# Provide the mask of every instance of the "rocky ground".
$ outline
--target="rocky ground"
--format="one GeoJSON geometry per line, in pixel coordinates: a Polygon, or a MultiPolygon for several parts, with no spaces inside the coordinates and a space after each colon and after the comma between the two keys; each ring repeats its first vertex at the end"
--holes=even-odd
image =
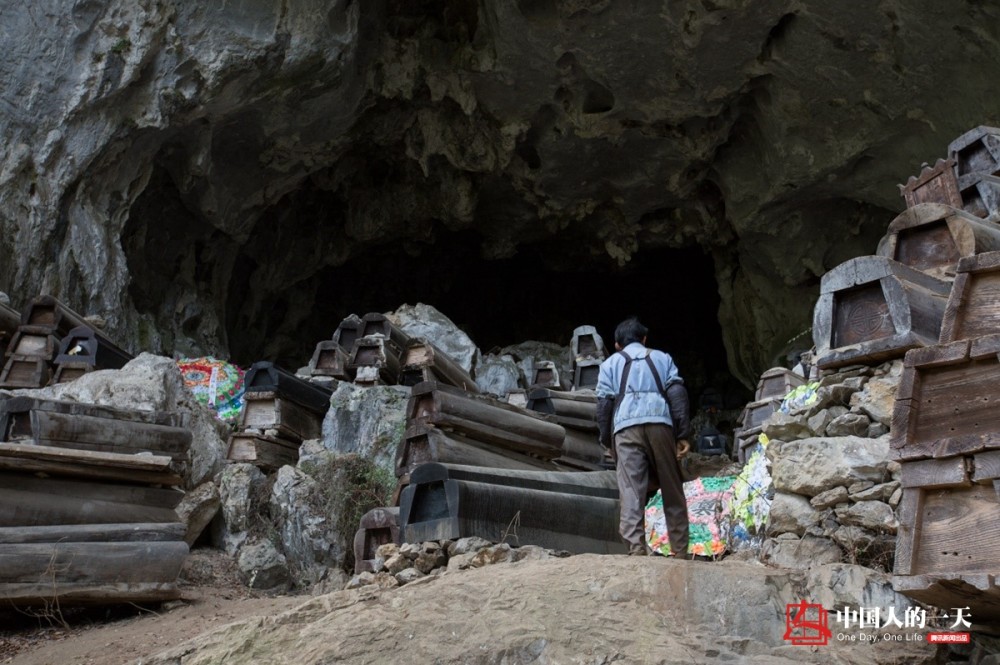
{"type": "Polygon", "coordinates": [[[365,587],[316,597],[296,596],[263,597],[240,587],[226,558],[200,551],[186,570],[184,603],[107,619],[105,609],[87,619],[73,618],[70,628],[46,626],[20,617],[14,628],[0,633],[0,663],[7,665],[88,664],[199,665],[209,663],[381,663],[386,662],[485,663],[901,663],[963,662],[974,653],[946,654],[912,637],[919,631],[900,631],[901,641],[853,642],[838,638],[837,628],[828,646],[793,646],[783,642],[785,604],[807,596],[825,604],[852,602],[883,592],[845,563],[818,567],[810,572],[783,570],[731,559],[719,562],[670,561],[664,558],[584,555],[500,564],[471,570],[442,572],[398,588],[365,587]]]}

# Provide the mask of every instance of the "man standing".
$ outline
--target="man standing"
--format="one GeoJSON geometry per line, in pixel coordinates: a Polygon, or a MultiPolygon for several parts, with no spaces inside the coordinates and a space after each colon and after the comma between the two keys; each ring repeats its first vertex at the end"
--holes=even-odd
{"type": "Polygon", "coordinates": [[[617,457],[617,478],[620,495],[620,534],[629,546],[629,555],[647,555],[643,520],[650,475],[654,475],[661,489],[672,557],[687,558],[688,534],[688,517],[678,457],[678,443],[689,436],[689,412],[687,392],[672,358],[667,353],[645,348],[648,329],[635,318],[629,318],[617,326],[615,333],[615,353],[603,362],[600,368],[597,392],[599,398],[597,416],[602,444],[606,447],[614,446],[617,457]]]}

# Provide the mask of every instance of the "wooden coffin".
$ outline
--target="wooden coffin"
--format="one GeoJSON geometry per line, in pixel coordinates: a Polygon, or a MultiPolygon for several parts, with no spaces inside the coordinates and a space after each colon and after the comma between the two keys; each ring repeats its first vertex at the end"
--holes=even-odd
{"type": "Polygon", "coordinates": [[[911,176],[905,185],[899,185],[903,197],[908,208],[927,203],[943,204],[957,208],[961,206],[957,180],[954,169],[955,163],[953,159],[939,159],[933,167],[925,164],[918,176],[911,176]]]}
{"type": "Polygon", "coordinates": [[[341,321],[334,333],[331,340],[348,354],[353,348],[355,342],[361,335],[362,323],[362,319],[355,314],[350,314],[341,321]]]}
{"type": "Polygon", "coordinates": [[[740,417],[741,427],[741,436],[748,436],[751,431],[760,432],[764,423],[780,406],[782,402],[782,398],[766,398],[761,400],[749,403],[745,407],[740,417]]]}
{"type": "Polygon", "coordinates": [[[982,218],[995,218],[1000,212],[1000,177],[982,174],[971,174],[962,177],[959,181],[963,209],[970,214],[982,218]]]}
{"type": "Polygon", "coordinates": [[[353,546],[355,562],[355,575],[364,572],[374,572],[374,562],[380,545],[399,542],[399,507],[378,507],[369,511],[360,519],[359,528],[355,535],[353,546]]]}
{"type": "Polygon", "coordinates": [[[310,375],[315,376],[327,376],[344,381],[352,381],[354,377],[353,370],[348,367],[350,358],[347,352],[336,342],[328,340],[318,342],[308,364],[310,375]]]}
{"type": "Polygon", "coordinates": [[[598,383],[600,366],[603,361],[595,359],[577,361],[575,366],[573,388],[575,390],[596,389],[598,383]]]}
{"type": "Polygon", "coordinates": [[[178,521],[175,509],[185,494],[182,490],[153,487],[140,483],[106,482],[106,478],[93,480],[63,477],[40,477],[29,471],[23,472],[0,470],[0,527],[37,527],[41,525],[56,525],[170,523],[178,521]]]}
{"type": "Polygon", "coordinates": [[[485,442],[479,441],[456,432],[446,432],[436,427],[418,424],[409,427],[397,448],[395,473],[397,477],[407,476],[419,465],[431,462],[457,464],[495,468],[549,470],[555,469],[552,463],[485,442]]]}
{"type": "Polygon", "coordinates": [[[956,275],[943,317],[940,340],[943,343],[1000,333],[1000,252],[992,252],[964,258],[959,262],[956,275]]]}
{"type": "Polygon", "coordinates": [[[381,334],[371,334],[360,338],[356,341],[350,357],[348,366],[355,374],[355,383],[367,385],[391,385],[396,384],[400,375],[400,355],[391,350],[392,342],[381,334]]]}
{"type": "Polygon", "coordinates": [[[307,439],[321,438],[324,415],[303,407],[293,400],[279,397],[277,392],[254,392],[245,394],[244,404],[240,414],[239,428],[245,432],[263,433],[273,431],[281,438],[291,442],[298,443],[307,439]]]}
{"type": "Polygon", "coordinates": [[[478,393],[479,389],[471,375],[446,353],[424,338],[412,338],[408,344],[403,355],[400,384],[413,386],[421,381],[413,381],[420,376],[426,376],[427,373],[418,371],[422,369],[429,369],[430,377],[426,380],[437,380],[448,385],[452,385],[472,393],[478,393]]]}
{"type": "Polygon", "coordinates": [[[40,388],[46,386],[51,380],[51,368],[49,360],[43,357],[23,355],[12,355],[7,358],[0,376],[0,388],[8,389],[27,388],[40,388]]]}
{"type": "Polygon", "coordinates": [[[561,425],[565,428],[591,432],[597,432],[596,414],[597,402],[597,396],[592,391],[557,391],[537,388],[529,391],[527,406],[529,410],[547,415],[549,419],[561,425]]]}
{"type": "Polygon", "coordinates": [[[607,357],[607,353],[603,339],[594,326],[584,325],[574,329],[570,345],[575,367],[576,362],[584,360],[602,360],[607,357]]]}
{"type": "Polygon", "coordinates": [[[0,469],[28,473],[41,473],[62,477],[179,486],[182,479],[171,466],[171,458],[164,456],[97,452],[28,444],[10,443],[0,443],[0,469]]]}
{"type": "Polygon", "coordinates": [[[905,462],[901,466],[902,501],[899,506],[899,521],[893,577],[893,589],[919,601],[943,608],[968,607],[973,622],[982,626],[997,625],[1000,620],[1000,479],[1000,451],[988,451],[966,456],[905,462]]]}
{"type": "Polygon", "coordinates": [[[528,408],[528,395],[526,390],[522,389],[515,389],[508,392],[506,396],[506,401],[507,403],[520,408],[528,408]]]}
{"type": "Polygon", "coordinates": [[[78,363],[85,363],[96,369],[120,369],[134,357],[112,343],[106,336],[99,334],[87,326],[80,326],[72,329],[59,343],[58,352],[55,358],[55,364],[78,363]]]}
{"type": "Polygon", "coordinates": [[[565,434],[564,428],[540,415],[482,395],[471,395],[452,387],[434,383],[426,383],[414,387],[407,408],[408,421],[412,424],[430,424],[458,432],[470,438],[515,451],[532,454],[544,459],[551,459],[560,455],[565,434]]]}
{"type": "MultiPolygon", "coordinates": [[[[401,370],[399,382],[402,386],[412,387],[424,382],[440,380],[438,376],[434,373],[430,367],[412,367],[401,370]]],[[[475,391],[478,392],[478,386],[475,391]]]]}
{"type": "Polygon", "coordinates": [[[300,378],[268,361],[260,361],[253,364],[244,377],[245,394],[249,395],[256,393],[268,393],[284,400],[289,400],[320,415],[326,414],[330,404],[331,390],[300,378]]]}
{"type": "Polygon", "coordinates": [[[5,304],[0,303],[0,333],[6,334],[8,338],[12,336],[21,324],[21,314],[16,310],[5,304]]]}
{"type": "Polygon", "coordinates": [[[554,361],[535,361],[531,386],[533,388],[549,388],[557,390],[561,388],[561,384],[559,372],[554,361]]]}
{"type": "Polygon", "coordinates": [[[769,400],[775,398],[782,399],[793,389],[804,384],[806,380],[801,376],[783,367],[775,367],[764,372],[760,378],[755,395],[755,401],[769,400]]]}
{"type": "Polygon", "coordinates": [[[21,324],[25,326],[36,326],[45,328],[60,338],[66,335],[74,328],[88,326],[83,316],[70,308],[61,301],[50,295],[43,295],[32,301],[23,311],[21,317],[21,324]]]}
{"type": "Polygon", "coordinates": [[[867,256],[850,260],[830,271],[822,278],[820,295],[814,310],[813,336],[816,349],[815,362],[822,370],[851,364],[880,362],[903,355],[907,350],[936,343],[939,337],[943,313],[950,290],[950,284],[885,257],[867,256]]]}
{"type": "Polygon", "coordinates": [[[59,340],[48,327],[22,325],[15,332],[7,348],[5,356],[10,357],[16,355],[42,358],[47,361],[53,361],[59,349],[59,340]]]}
{"type": "Polygon", "coordinates": [[[425,463],[412,472],[409,485],[402,491],[400,502],[401,539],[405,542],[419,542],[476,536],[517,546],[530,544],[577,553],[624,554],[625,547],[617,531],[618,517],[618,490],[614,472],[552,472],[494,469],[425,463]]]}
{"type": "MultiPolygon", "coordinates": [[[[156,602],[179,598],[181,594],[176,581],[189,550],[184,540],[115,541],[107,542],[84,541],[76,542],[63,540],[58,542],[0,543],[0,597],[14,606],[41,606],[49,608],[71,605],[135,602],[156,602]]],[[[109,535],[114,536],[116,532],[109,528],[109,535]]]]}
{"type": "Polygon", "coordinates": [[[997,355],[1000,350],[1000,334],[913,350],[906,354],[903,373],[896,395],[891,426],[890,449],[895,459],[910,460],[925,458],[943,458],[1000,448],[1000,362],[997,355]]]}
{"type": "Polygon", "coordinates": [[[396,365],[400,363],[403,352],[407,347],[409,342],[409,336],[393,324],[384,314],[376,313],[369,313],[363,316],[358,339],[373,335],[381,335],[386,341],[385,352],[395,357],[396,365]]]}
{"type": "Polygon", "coordinates": [[[955,171],[958,178],[973,174],[987,174],[994,175],[1000,172],[1000,129],[987,126],[979,126],[969,131],[952,141],[948,147],[948,157],[955,162],[955,171]]]}
{"type": "Polygon", "coordinates": [[[959,261],[963,257],[1000,250],[1000,226],[950,206],[935,204],[922,204],[905,211],[895,218],[888,228],[888,232],[878,251],[879,255],[889,258],[915,269],[941,279],[949,280],[953,278],[959,261]]]}
{"type": "Polygon", "coordinates": [[[112,409],[84,404],[14,398],[0,404],[0,433],[5,441],[28,443],[57,448],[110,453],[149,453],[168,456],[173,462],[184,463],[193,437],[188,428],[148,421],[184,422],[170,414],[112,409]]]}
{"type": "Polygon", "coordinates": [[[228,445],[227,459],[231,462],[250,463],[266,471],[274,471],[286,465],[294,465],[298,462],[299,444],[277,437],[247,432],[230,434],[228,445]]]}

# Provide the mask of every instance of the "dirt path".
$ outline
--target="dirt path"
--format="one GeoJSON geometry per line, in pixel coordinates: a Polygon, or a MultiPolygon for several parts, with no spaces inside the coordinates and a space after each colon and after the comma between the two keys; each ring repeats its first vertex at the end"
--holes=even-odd
{"type": "Polygon", "coordinates": [[[202,551],[194,553],[185,569],[188,579],[182,581],[182,601],[164,605],[152,611],[133,606],[65,611],[63,617],[69,625],[68,629],[49,618],[29,616],[21,611],[0,611],[0,665],[121,665],[138,663],[144,657],[176,645],[214,628],[255,615],[272,615],[295,607],[308,600],[308,596],[261,596],[246,589],[235,576],[231,559],[217,552],[202,551]]]}

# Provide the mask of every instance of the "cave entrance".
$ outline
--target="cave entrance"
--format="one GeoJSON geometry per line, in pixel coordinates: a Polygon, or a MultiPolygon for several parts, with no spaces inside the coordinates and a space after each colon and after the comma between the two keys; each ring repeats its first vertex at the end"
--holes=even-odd
{"type": "MultiPolygon", "coordinates": [[[[528,340],[568,344],[575,326],[593,324],[611,347],[615,328],[622,319],[635,314],[650,328],[649,345],[671,353],[687,383],[694,406],[704,389],[711,387],[728,397],[728,403],[741,406],[753,396],[730,374],[718,315],[720,301],[711,257],[698,248],[640,250],[625,267],[595,259],[577,267],[563,257],[553,258],[554,244],[524,246],[511,258],[484,261],[479,254],[479,235],[470,231],[440,234],[434,243],[415,247],[398,242],[370,248],[340,266],[324,269],[313,278],[314,302],[308,317],[296,316],[294,344],[286,330],[282,348],[261,349],[262,338],[241,336],[230,330],[234,360],[243,364],[265,357],[276,357],[289,367],[299,367],[310,357],[316,341],[329,338],[341,319],[348,314],[395,310],[401,305],[421,302],[434,306],[467,332],[484,353],[528,340]]],[[[277,296],[270,322],[256,322],[273,330],[286,315],[289,298],[277,296]]]]}

